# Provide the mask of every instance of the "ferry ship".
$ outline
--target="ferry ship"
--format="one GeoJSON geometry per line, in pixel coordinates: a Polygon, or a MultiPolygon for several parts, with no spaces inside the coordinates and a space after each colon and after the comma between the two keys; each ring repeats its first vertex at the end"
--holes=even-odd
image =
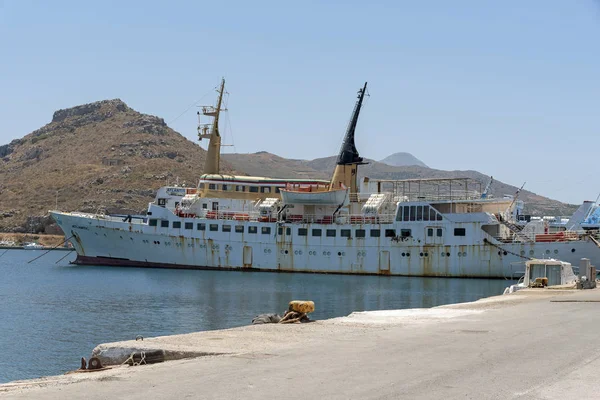
{"type": "Polygon", "coordinates": [[[198,124],[199,139],[209,139],[205,170],[196,188],[170,186],[159,189],[145,216],[138,217],[50,211],[77,252],[76,264],[139,267],[361,274],[417,276],[501,278],[519,278],[523,273],[523,261],[533,258],[557,257],[576,266],[583,257],[600,263],[600,243],[591,231],[565,231],[549,233],[537,224],[518,224],[523,204],[517,197],[493,198],[489,193],[489,186],[482,190],[482,183],[465,178],[396,180],[357,179],[358,167],[364,163],[355,145],[354,136],[367,85],[360,89],[331,180],[287,179],[226,175],[219,172],[220,137],[218,123],[224,89],[224,79],[220,86],[216,107],[204,107],[201,112],[214,120],[209,124],[198,124]]]}

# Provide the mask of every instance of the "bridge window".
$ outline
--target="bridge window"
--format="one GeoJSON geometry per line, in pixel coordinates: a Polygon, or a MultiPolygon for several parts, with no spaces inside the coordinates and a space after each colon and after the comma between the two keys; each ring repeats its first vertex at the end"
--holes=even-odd
{"type": "Polygon", "coordinates": [[[429,215],[430,217],[430,207],[428,206],[423,206],[423,221],[428,221],[430,220],[429,215]]]}
{"type": "Polygon", "coordinates": [[[298,236],[307,236],[307,229],[305,228],[298,228],[298,236]]]}
{"type": "Polygon", "coordinates": [[[454,236],[466,236],[466,232],[465,228],[454,228],[454,236]]]}
{"type": "Polygon", "coordinates": [[[213,183],[209,184],[209,190],[215,190],[216,188],[216,184],[211,184],[213,183]]]}
{"type": "Polygon", "coordinates": [[[312,236],[321,237],[322,235],[322,230],[320,229],[312,229],[312,236]]]}
{"type": "Polygon", "coordinates": [[[173,221],[172,226],[172,227],[177,229],[181,228],[181,222],[179,221],[173,221]]]}
{"type": "Polygon", "coordinates": [[[370,236],[373,237],[380,237],[380,235],[381,231],[378,229],[371,229],[370,232],[370,236]]]}
{"type": "Polygon", "coordinates": [[[249,192],[254,193],[258,193],[259,189],[257,186],[250,186],[249,188],[249,192]]]}
{"type": "Polygon", "coordinates": [[[329,237],[336,237],[336,230],[334,229],[327,229],[326,232],[326,236],[329,237]]]}
{"type": "Polygon", "coordinates": [[[428,228],[427,231],[427,236],[429,237],[433,237],[433,228],[428,228]]]}
{"type": "Polygon", "coordinates": [[[349,229],[341,229],[340,234],[341,237],[351,238],[351,230],[349,229]]]}
{"type": "Polygon", "coordinates": [[[242,225],[239,225],[235,226],[235,232],[238,233],[243,233],[244,231],[244,226],[242,225]]]}
{"type": "Polygon", "coordinates": [[[436,216],[437,214],[435,210],[434,210],[432,206],[430,209],[429,217],[430,221],[434,221],[436,220],[436,216]]]}
{"type": "Polygon", "coordinates": [[[418,221],[422,221],[423,219],[423,207],[421,206],[417,206],[417,215],[416,220],[418,221]]]}
{"type": "Polygon", "coordinates": [[[385,232],[385,237],[390,238],[394,237],[396,236],[396,232],[395,229],[386,229],[385,232]]]}
{"type": "Polygon", "coordinates": [[[236,185],[235,187],[235,191],[240,192],[245,192],[245,186],[241,185],[236,185]]]}
{"type": "Polygon", "coordinates": [[[438,213],[436,213],[436,218],[438,221],[442,221],[442,215],[438,213]]]}
{"type": "Polygon", "coordinates": [[[192,230],[193,228],[193,223],[191,222],[186,222],[185,225],[185,229],[187,229],[192,230]]]}
{"type": "Polygon", "coordinates": [[[408,206],[404,206],[403,209],[403,221],[409,221],[410,219],[410,207],[408,206]]]}
{"type": "Polygon", "coordinates": [[[261,229],[261,233],[264,234],[270,234],[271,232],[271,228],[269,227],[262,227],[261,229]]]}
{"type": "Polygon", "coordinates": [[[401,229],[401,237],[406,238],[411,237],[411,229],[401,229]]]}
{"type": "Polygon", "coordinates": [[[218,225],[216,224],[210,224],[209,226],[209,230],[212,231],[218,231],[218,225]]]}
{"type": "Polygon", "coordinates": [[[157,219],[150,219],[149,222],[149,226],[151,226],[156,227],[157,225],[157,219]]]}
{"type": "Polygon", "coordinates": [[[257,227],[255,226],[249,226],[248,229],[248,233],[252,234],[256,234],[257,232],[257,227]]]}
{"type": "Polygon", "coordinates": [[[161,227],[166,228],[170,227],[169,226],[169,221],[167,220],[161,220],[161,227]]]}
{"type": "Polygon", "coordinates": [[[222,186],[222,190],[225,191],[229,190],[228,189],[228,185],[224,184],[222,186]]]}
{"type": "Polygon", "coordinates": [[[366,233],[364,229],[356,229],[355,232],[355,237],[360,238],[364,238],[366,235],[366,233]]]}
{"type": "Polygon", "coordinates": [[[416,206],[410,206],[410,221],[415,221],[416,219],[416,206]]]}
{"type": "Polygon", "coordinates": [[[205,231],[206,225],[205,227],[205,223],[198,223],[197,226],[197,230],[201,231],[205,231]]]}
{"type": "Polygon", "coordinates": [[[270,193],[270,189],[272,188],[268,187],[261,187],[260,190],[261,188],[261,193],[270,193]]]}

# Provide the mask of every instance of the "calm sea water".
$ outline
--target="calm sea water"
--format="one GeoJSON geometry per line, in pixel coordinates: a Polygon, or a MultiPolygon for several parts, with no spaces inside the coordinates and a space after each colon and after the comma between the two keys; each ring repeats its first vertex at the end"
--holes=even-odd
{"type": "Polygon", "coordinates": [[[76,256],[72,252],[62,261],[55,263],[67,253],[60,251],[51,252],[33,263],[27,261],[42,254],[42,250],[10,250],[0,257],[0,382],[57,374],[78,368],[80,357],[89,358],[92,348],[101,343],[132,339],[139,335],[146,337],[228,328],[248,324],[258,313],[283,312],[291,299],[310,299],[315,301],[316,310],[311,316],[314,320],[348,315],[351,311],[429,307],[451,303],[468,301],[499,294],[513,281],[498,280],[388,277],[245,272],[172,270],[74,266],[67,263],[76,256]]]}

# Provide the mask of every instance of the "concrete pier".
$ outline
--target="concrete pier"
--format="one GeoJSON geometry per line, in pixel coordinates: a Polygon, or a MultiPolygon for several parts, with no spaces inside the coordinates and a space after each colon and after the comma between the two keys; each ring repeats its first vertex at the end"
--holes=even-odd
{"type": "Polygon", "coordinates": [[[584,290],[527,290],[504,296],[499,296],[474,302],[424,309],[354,313],[346,317],[311,323],[286,325],[270,324],[100,345],[93,351],[107,361],[119,362],[133,351],[163,351],[167,359],[192,356],[196,358],[133,367],[125,366],[104,371],[72,374],[0,385],[1,398],[36,399],[82,398],[91,399],[119,398],[130,399],[166,398],[242,399],[398,399],[595,399],[600,397],[596,383],[600,370],[600,289],[584,290]]]}

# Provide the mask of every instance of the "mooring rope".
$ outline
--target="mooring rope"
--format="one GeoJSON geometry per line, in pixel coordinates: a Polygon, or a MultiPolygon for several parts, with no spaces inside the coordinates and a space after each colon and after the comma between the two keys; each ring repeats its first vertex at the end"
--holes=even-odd
{"type": "Polygon", "coordinates": [[[141,351],[140,354],[140,360],[139,362],[135,362],[133,358],[134,356],[137,352],[132,352],[130,356],[122,363],[122,365],[129,364],[130,360],[132,366],[138,366],[143,364],[147,364],[146,361],[146,355],[145,351],[141,351]]]}
{"type": "Polygon", "coordinates": [[[30,263],[38,259],[47,254],[51,251],[61,246],[73,237],[74,236],[70,236],[70,237],[64,240],[64,241],[57,245],[49,249],[44,253],[37,257],[27,262],[30,263]]]}
{"type": "Polygon", "coordinates": [[[484,243],[488,244],[498,249],[507,254],[509,254],[528,260],[532,260],[533,258],[519,254],[516,253],[509,250],[507,250],[491,242],[485,238],[484,239],[484,243]]]}

